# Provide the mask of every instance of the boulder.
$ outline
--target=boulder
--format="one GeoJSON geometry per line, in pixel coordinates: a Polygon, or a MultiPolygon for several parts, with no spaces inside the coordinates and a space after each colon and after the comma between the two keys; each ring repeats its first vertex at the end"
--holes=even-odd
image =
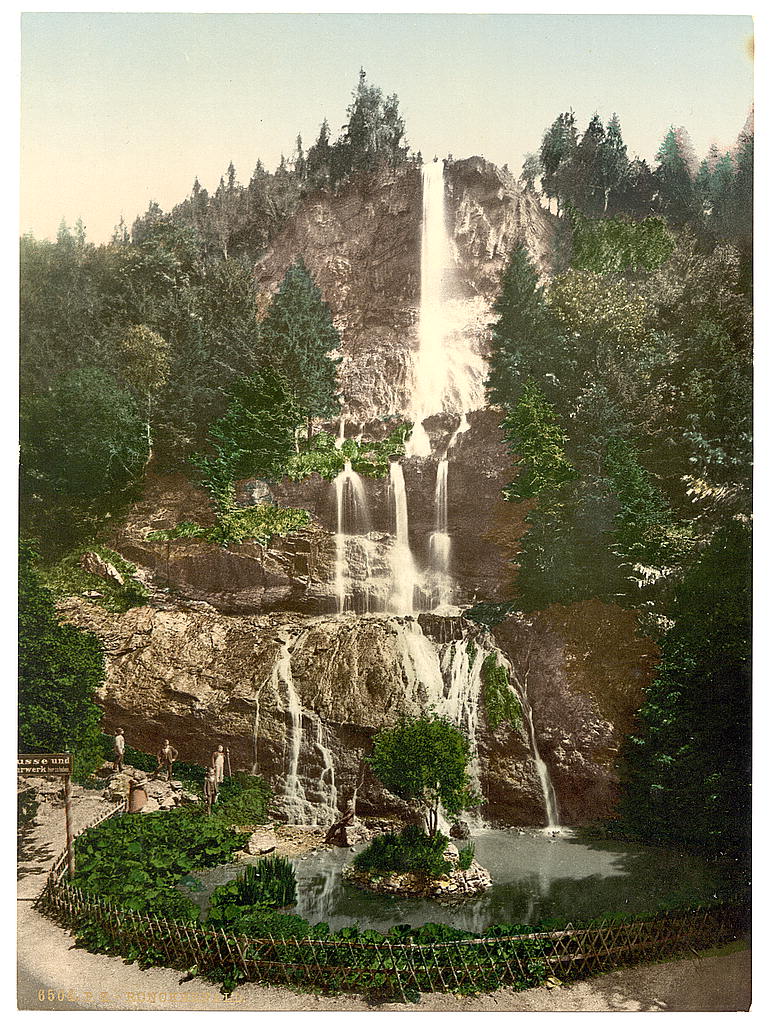
{"type": "Polygon", "coordinates": [[[101,578],[115,582],[120,586],[124,585],[124,579],[120,572],[110,563],[95,552],[90,551],[85,553],[81,556],[80,563],[81,567],[86,571],[101,578]]]}

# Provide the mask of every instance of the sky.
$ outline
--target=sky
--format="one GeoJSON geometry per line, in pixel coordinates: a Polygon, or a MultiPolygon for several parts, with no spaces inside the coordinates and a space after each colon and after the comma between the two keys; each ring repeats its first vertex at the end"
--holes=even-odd
{"type": "Polygon", "coordinates": [[[363,66],[371,83],[398,95],[410,145],[425,155],[483,156],[518,171],[526,152],[537,150],[544,130],[561,111],[573,108],[581,131],[596,110],[605,121],[618,111],[629,152],[652,160],[669,125],[685,125],[701,158],[713,142],[726,148],[735,141],[752,103],[751,17],[743,16],[445,14],[123,14],[27,13],[22,16],[20,230],[53,239],[63,218],[71,225],[81,217],[90,241],[106,242],[122,215],[129,224],[154,200],[166,211],[188,195],[195,178],[212,191],[232,159],[240,182],[247,183],[258,158],[270,169],[293,150],[298,132],[308,148],[326,116],[336,137],[363,66]]]}

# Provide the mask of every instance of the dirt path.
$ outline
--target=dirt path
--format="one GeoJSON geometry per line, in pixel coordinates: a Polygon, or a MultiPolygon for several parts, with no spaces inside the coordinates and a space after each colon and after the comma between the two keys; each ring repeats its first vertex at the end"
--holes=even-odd
{"type": "MultiPolygon", "coordinates": [[[[140,970],[115,958],[75,949],[70,935],[34,910],[30,901],[42,888],[48,866],[63,844],[63,809],[48,803],[41,805],[35,825],[28,829],[23,846],[24,862],[20,866],[18,889],[18,1009],[96,1010],[163,1009],[342,1011],[534,1011],[603,1010],[607,1011],[684,1010],[724,1011],[749,1009],[750,1002],[750,951],[739,949],[664,964],[632,968],[552,990],[541,988],[518,992],[505,990],[479,997],[458,997],[448,994],[425,994],[418,1004],[372,1003],[358,996],[323,997],[253,984],[243,985],[226,1001],[215,986],[197,979],[180,985],[180,973],[167,969],[140,970]]],[[[83,790],[75,803],[75,829],[82,827],[100,815],[106,806],[99,793],[83,790]]]]}

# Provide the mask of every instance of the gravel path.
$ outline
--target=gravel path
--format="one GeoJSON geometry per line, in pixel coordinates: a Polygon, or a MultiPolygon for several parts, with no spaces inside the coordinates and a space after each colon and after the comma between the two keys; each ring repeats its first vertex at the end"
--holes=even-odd
{"type": "MultiPolygon", "coordinates": [[[[241,986],[230,999],[223,999],[216,987],[196,979],[180,985],[180,973],[167,969],[141,970],[118,959],[73,948],[71,936],[34,910],[30,901],[43,887],[47,867],[64,844],[63,808],[54,802],[41,805],[35,826],[27,831],[18,885],[18,1009],[97,1010],[152,1010],[163,1009],[295,1011],[566,1011],[570,1010],[637,1011],[733,1011],[750,1009],[750,951],[745,949],[623,970],[552,990],[541,988],[518,992],[504,990],[478,997],[457,997],[447,994],[425,994],[418,1004],[370,1003],[358,995],[327,997],[250,984],[241,986]]],[[[97,817],[106,806],[99,793],[77,789],[74,812],[76,830],[97,817]]]]}

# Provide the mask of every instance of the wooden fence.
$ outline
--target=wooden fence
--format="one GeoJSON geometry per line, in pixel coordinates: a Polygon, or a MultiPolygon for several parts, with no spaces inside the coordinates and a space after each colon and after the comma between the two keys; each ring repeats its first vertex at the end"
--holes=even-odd
{"type": "MultiPolygon", "coordinates": [[[[59,857],[37,902],[39,909],[73,931],[84,926],[98,926],[111,951],[149,965],[168,966],[220,980],[251,981],[326,991],[368,991],[395,998],[413,998],[420,992],[448,991],[465,992],[491,991],[503,986],[529,988],[552,976],[564,982],[627,965],[718,946],[748,934],[748,911],[742,906],[723,904],[697,909],[666,912],[644,919],[621,922],[603,921],[588,926],[507,936],[429,943],[425,942],[329,938],[253,937],[193,923],[130,911],[107,898],[85,893],[63,881],[67,857],[59,857]]],[[[122,811],[118,806],[104,818],[122,811]]]]}

